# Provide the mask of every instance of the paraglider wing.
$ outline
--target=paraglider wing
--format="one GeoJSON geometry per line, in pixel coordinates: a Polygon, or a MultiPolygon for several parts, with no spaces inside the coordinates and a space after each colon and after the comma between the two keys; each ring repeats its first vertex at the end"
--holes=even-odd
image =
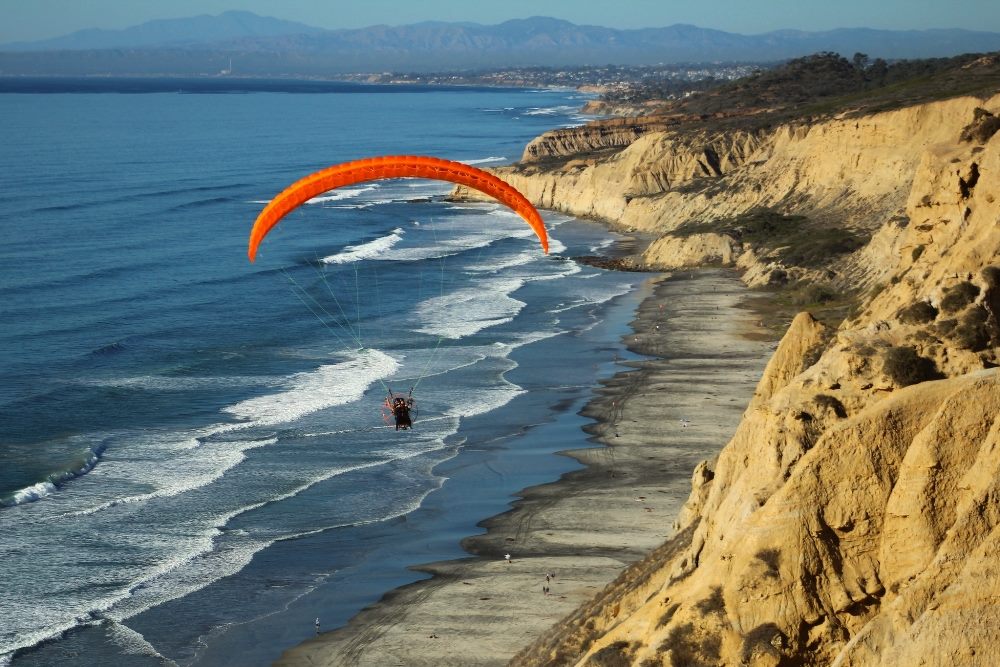
{"type": "Polygon", "coordinates": [[[448,181],[478,190],[496,199],[518,213],[531,227],[539,238],[544,252],[548,254],[548,238],[541,216],[532,204],[517,190],[494,175],[462,163],[433,157],[419,156],[382,156],[337,164],[302,178],[277,195],[258,215],[250,234],[248,256],[252,263],[255,259],[259,244],[271,229],[288,213],[315,196],[346,185],[375,180],[397,178],[422,178],[448,181]]]}

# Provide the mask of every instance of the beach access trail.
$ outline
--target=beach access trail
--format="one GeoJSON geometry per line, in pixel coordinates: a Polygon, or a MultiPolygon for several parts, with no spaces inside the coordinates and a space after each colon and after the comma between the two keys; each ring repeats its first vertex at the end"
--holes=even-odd
{"type": "Polygon", "coordinates": [[[283,667],[363,665],[378,666],[505,665],[516,653],[601,590],[629,565],[651,552],[672,534],[672,522],[690,493],[692,472],[700,460],[714,457],[731,438],[776,342],[744,304],[751,294],[732,270],[706,269],[669,275],[650,274],[649,295],[640,305],[626,342],[631,350],[651,358],[621,364],[628,367],[603,383],[582,413],[596,421],[586,428],[601,446],[565,451],[586,466],[551,483],[525,489],[510,511],[482,522],[488,532],[462,541],[471,557],[415,567],[434,576],[391,592],[355,616],[345,627],[320,635],[285,652],[275,664],[283,667]]]}

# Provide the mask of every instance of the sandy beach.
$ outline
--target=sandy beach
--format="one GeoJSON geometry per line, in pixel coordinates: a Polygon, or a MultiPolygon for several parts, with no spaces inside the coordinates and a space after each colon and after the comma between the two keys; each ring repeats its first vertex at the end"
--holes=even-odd
{"type": "Polygon", "coordinates": [[[758,325],[758,317],[744,306],[749,293],[733,271],[703,270],[671,276],[652,274],[644,288],[649,292],[637,311],[627,343],[629,349],[650,358],[620,363],[622,370],[603,384],[580,414],[594,420],[585,426],[593,444],[581,449],[588,437],[577,427],[566,429],[567,454],[586,466],[554,482],[524,489],[510,511],[482,522],[485,534],[465,538],[461,544],[471,557],[419,566],[432,577],[392,591],[343,626],[284,652],[277,665],[502,665],[559,619],[586,602],[630,564],[659,546],[672,532],[673,520],[689,493],[691,473],[699,461],[715,456],[733,433],[775,343],[758,325]]]}

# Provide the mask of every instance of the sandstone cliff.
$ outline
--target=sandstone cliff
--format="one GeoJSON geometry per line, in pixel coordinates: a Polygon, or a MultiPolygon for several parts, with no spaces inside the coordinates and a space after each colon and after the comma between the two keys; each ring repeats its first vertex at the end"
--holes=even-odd
{"type": "MultiPolygon", "coordinates": [[[[745,276],[750,284],[764,284],[776,270],[795,278],[817,278],[828,270],[817,272],[806,266],[789,266],[731,236],[725,239],[729,252],[720,239],[693,241],[675,230],[766,209],[808,217],[811,225],[828,230],[844,230],[872,243],[848,257],[838,258],[832,278],[843,286],[866,286],[885,278],[887,264],[880,258],[898,248],[898,237],[906,222],[904,207],[925,148],[942,142],[955,141],[978,107],[1000,112],[1000,96],[984,101],[969,96],[860,117],[847,117],[814,124],[786,125],[771,130],[711,131],[663,117],[624,119],[546,133],[527,146],[522,163],[495,171],[540,207],[604,220],[619,228],[653,233],[661,237],[641,258],[648,267],[666,270],[714,261],[751,269],[745,276]],[[705,254],[699,259],[697,247],[705,247],[705,254]]],[[[455,197],[477,199],[479,194],[458,187],[455,197]]]]}
{"type": "Polygon", "coordinates": [[[615,118],[593,122],[583,126],[552,131],[545,133],[529,143],[522,154],[522,162],[530,162],[558,156],[577,155],[612,148],[621,148],[627,146],[644,134],[664,129],[668,124],[660,118],[615,118]]]}
{"type": "Polygon", "coordinates": [[[613,155],[541,171],[522,164],[502,174],[542,206],[598,217],[663,236],[647,250],[644,261],[663,268],[713,261],[743,265],[749,276],[765,276],[770,259],[737,238],[720,234],[671,234],[685,223],[734,216],[764,206],[869,235],[869,243],[826,268],[840,281],[869,284],[857,315],[831,331],[805,313],[796,317],[771,360],[737,431],[717,459],[695,470],[692,494],[678,518],[676,536],[513,660],[518,665],[993,665],[1000,650],[1000,348],[1000,136],[985,109],[997,111],[1000,96],[987,100],[960,98],[870,116],[721,137],[648,133],[613,155]]]}

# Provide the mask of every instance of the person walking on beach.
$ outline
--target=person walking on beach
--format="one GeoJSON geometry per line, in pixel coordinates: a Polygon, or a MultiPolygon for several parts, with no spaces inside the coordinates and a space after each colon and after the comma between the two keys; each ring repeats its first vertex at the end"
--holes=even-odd
{"type": "Polygon", "coordinates": [[[320,621],[319,617],[316,617],[314,625],[315,625],[315,628],[317,635],[320,631],[320,621]]]}
{"type": "Polygon", "coordinates": [[[508,552],[504,557],[508,565],[510,565],[512,561],[511,560],[511,556],[508,552]]]}

